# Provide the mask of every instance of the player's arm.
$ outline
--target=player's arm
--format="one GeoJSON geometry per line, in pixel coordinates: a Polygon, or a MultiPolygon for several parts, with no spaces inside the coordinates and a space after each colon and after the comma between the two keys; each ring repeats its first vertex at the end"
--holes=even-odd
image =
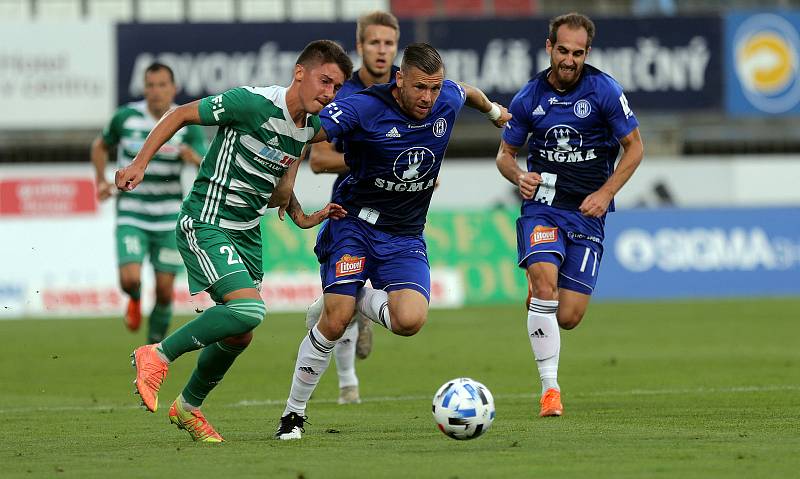
{"type": "Polygon", "coordinates": [[[199,111],[199,100],[174,108],[165,114],[151,131],[147,137],[142,147],[130,165],[117,171],[115,177],[116,187],[124,191],[129,191],[135,188],[143,179],[145,170],[154,155],[177,131],[187,125],[201,123],[199,111]]]}
{"type": "MultiPolygon", "coordinates": [[[[292,191],[289,203],[286,210],[293,222],[300,228],[307,229],[317,225],[329,218],[336,220],[340,219],[346,216],[347,212],[343,207],[335,203],[328,203],[324,208],[309,215],[305,214],[299,202],[292,191]]],[[[280,219],[283,220],[283,216],[278,215],[280,219]]]]}
{"type": "Polygon", "coordinates": [[[333,143],[322,142],[312,145],[311,149],[310,164],[311,170],[315,173],[333,173],[337,174],[349,172],[349,169],[345,163],[343,154],[338,151],[333,143]]]}
{"type": "Polygon", "coordinates": [[[90,151],[90,159],[93,164],[95,173],[97,198],[102,201],[113,195],[113,185],[107,181],[105,173],[110,149],[101,136],[98,136],[92,143],[90,151]]]}
{"type": "Polygon", "coordinates": [[[538,173],[526,171],[520,168],[517,159],[517,155],[519,148],[501,140],[500,146],[496,159],[496,164],[499,171],[508,181],[517,186],[522,196],[526,199],[532,199],[537,188],[541,181],[541,177],[538,173]]]}
{"type": "Polygon", "coordinates": [[[284,217],[284,213],[288,207],[292,195],[297,173],[301,162],[306,158],[308,154],[309,147],[307,144],[302,151],[299,159],[290,166],[281,178],[278,184],[275,188],[268,203],[268,208],[279,207],[279,216],[282,221],[284,217]]]}
{"type": "Polygon", "coordinates": [[[624,151],[613,173],[599,190],[587,196],[580,206],[581,214],[592,217],[599,217],[605,214],[611,201],[633,174],[643,159],[643,144],[638,127],[619,141],[624,151]]]}
{"type": "Polygon", "coordinates": [[[512,116],[505,107],[495,102],[491,102],[482,90],[464,83],[459,83],[466,95],[466,100],[465,105],[475,109],[485,114],[494,125],[499,128],[503,128],[512,116]]]}

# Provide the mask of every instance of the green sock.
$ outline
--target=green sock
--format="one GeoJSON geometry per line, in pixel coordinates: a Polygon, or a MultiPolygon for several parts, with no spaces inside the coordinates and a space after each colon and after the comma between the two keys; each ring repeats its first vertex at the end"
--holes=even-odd
{"type": "Polygon", "coordinates": [[[129,292],[128,293],[131,299],[136,300],[140,300],[141,294],[141,289],[136,289],[135,291],[129,292]]]}
{"type": "Polygon", "coordinates": [[[222,379],[237,357],[247,347],[233,346],[220,341],[203,348],[200,354],[196,367],[182,392],[183,397],[191,406],[200,407],[209,393],[222,379]]]}
{"type": "Polygon", "coordinates": [[[238,299],[229,301],[223,305],[217,305],[206,310],[198,317],[175,331],[163,340],[160,344],[160,350],[171,362],[178,357],[187,352],[203,348],[228,337],[242,334],[250,331],[260,324],[266,312],[263,301],[252,299],[238,299]]]}
{"type": "Polygon", "coordinates": [[[156,303],[149,318],[148,329],[148,335],[147,344],[151,344],[160,342],[163,339],[167,332],[172,315],[172,308],[171,303],[163,305],[156,303]]]}

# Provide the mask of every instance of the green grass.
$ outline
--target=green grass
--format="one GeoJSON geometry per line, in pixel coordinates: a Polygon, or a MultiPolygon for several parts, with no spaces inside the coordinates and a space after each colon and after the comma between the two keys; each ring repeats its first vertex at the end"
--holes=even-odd
{"type": "Polygon", "coordinates": [[[400,338],[377,331],[373,356],[357,364],[364,404],[352,406],[336,406],[337,383],[332,369],[324,377],[307,410],[311,422],[302,441],[279,442],[271,439],[287,395],[297,347],[304,332],[303,315],[272,315],[258,328],[255,341],[207,402],[204,412],[228,441],[219,447],[192,443],[187,434],[168,424],[167,409],[191,372],[196,352],[182,357],[173,366],[162,390],[160,411],[151,415],[136,407],[128,354],[143,338],[124,331],[119,319],[0,321],[0,477],[151,477],[404,478],[563,477],[622,478],[795,477],[800,467],[800,348],[800,299],[765,299],[717,302],[594,304],[579,329],[563,332],[560,379],[565,407],[563,418],[536,418],[539,385],[521,307],[493,307],[431,312],[429,322],[415,338],[400,338]],[[430,411],[431,396],[445,380],[468,375],[486,384],[495,395],[497,417],[491,431],[475,441],[460,442],[446,438],[435,428],[430,411]]]}

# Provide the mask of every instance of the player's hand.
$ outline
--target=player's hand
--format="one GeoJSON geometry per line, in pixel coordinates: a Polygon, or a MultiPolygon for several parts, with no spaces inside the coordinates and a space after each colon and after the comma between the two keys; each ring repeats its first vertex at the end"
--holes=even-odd
{"type": "Polygon", "coordinates": [[[601,189],[587,196],[580,206],[580,212],[584,215],[590,217],[602,217],[606,212],[613,197],[614,196],[605,190],[601,189]]]}
{"type": "Polygon", "coordinates": [[[495,102],[495,104],[499,107],[501,112],[500,117],[496,120],[492,120],[492,123],[498,128],[504,128],[505,126],[512,117],[512,114],[508,111],[506,107],[500,104],[495,102]]]}
{"type": "Polygon", "coordinates": [[[144,169],[140,168],[135,161],[128,166],[116,171],[115,176],[115,183],[117,188],[121,191],[131,191],[144,179],[144,169]]]}
{"type": "Polygon", "coordinates": [[[537,188],[542,182],[541,176],[535,172],[526,172],[518,175],[517,182],[520,193],[525,199],[533,199],[535,193],[537,188]]]}
{"type": "Polygon", "coordinates": [[[104,179],[101,179],[96,182],[96,192],[98,201],[103,201],[114,195],[114,189],[113,191],[114,186],[109,182],[104,179]]]}
{"type": "Polygon", "coordinates": [[[347,213],[343,207],[335,203],[328,203],[324,208],[309,215],[302,213],[292,218],[296,225],[304,229],[313,227],[323,222],[324,220],[329,218],[335,220],[345,217],[347,213]]]}

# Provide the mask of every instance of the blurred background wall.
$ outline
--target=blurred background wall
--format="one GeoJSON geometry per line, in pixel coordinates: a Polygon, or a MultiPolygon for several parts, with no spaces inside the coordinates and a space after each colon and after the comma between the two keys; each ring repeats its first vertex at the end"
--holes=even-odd
{"type": "MultiPolygon", "coordinates": [[[[242,85],[288,84],[296,55],[310,39],[333,38],[355,54],[355,19],[367,10],[390,10],[401,19],[401,47],[413,41],[429,41],[443,53],[448,77],[479,86],[494,100],[508,105],[515,91],[549,63],[544,47],[549,17],[576,9],[593,17],[598,30],[588,62],[612,74],[623,86],[641,125],[646,152],[644,163],[616,199],[620,211],[610,216],[597,299],[669,298],[800,294],[800,19],[800,1],[581,0],[572,2],[537,0],[0,0],[0,247],[8,256],[0,268],[0,317],[122,312],[123,301],[116,285],[112,205],[96,203],[88,148],[118,105],[141,98],[143,69],[155,59],[174,68],[181,103],[242,85]]],[[[514,220],[519,200],[513,188],[501,178],[493,163],[500,136],[481,116],[465,111],[456,125],[426,231],[434,274],[434,303],[444,306],[490,302],[523,301],[526,283],[515,264],[514,220]]],[[[267,272],[264,296],[274,309],[300,309],[318,293],[311,234],[277,222],[270,216],[265,221],[267,272]]],[[[298,195],[308,209],[326,202],[333,177],[313,174],[306,166],[298,177],[298,195]]],[[[204,300],[191,300],[181,279],[179,297],[186,312],[204,300]]]]}

